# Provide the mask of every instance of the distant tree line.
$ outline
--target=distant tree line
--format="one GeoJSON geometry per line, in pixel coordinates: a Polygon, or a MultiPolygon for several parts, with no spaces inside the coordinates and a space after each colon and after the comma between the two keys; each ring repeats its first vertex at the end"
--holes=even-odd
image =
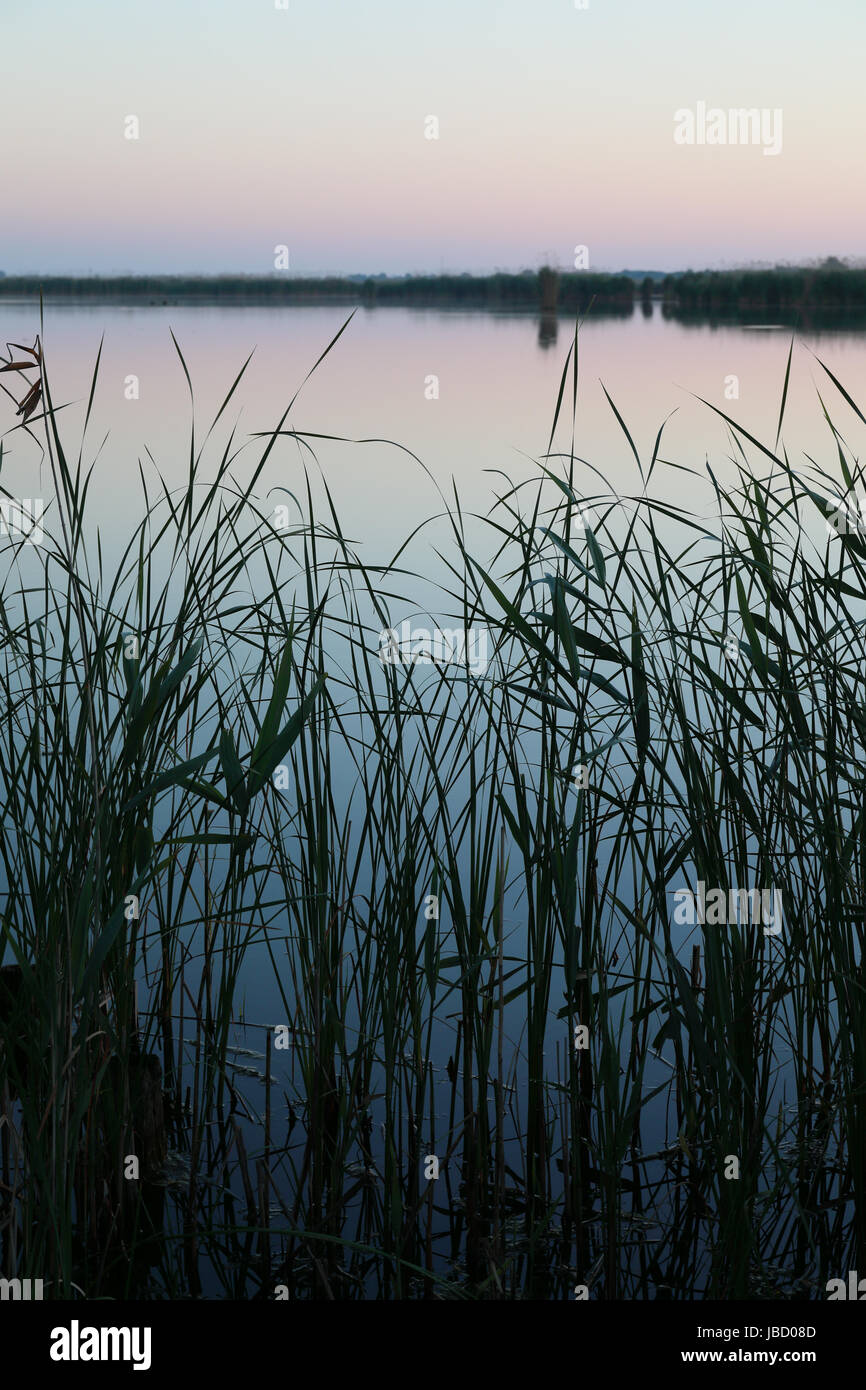
{"type": "Polygon", "coordinates": [[[309,277],[224,275],[209,277],[166,275],[94,277],[50,276],[5,276],[3,283],[3,298],[37,296],[41,291],[47,299],[66,298],[150,302],[219,302],[296,303],[339,302],[372,305],[448,306],[489,309],[538,309],[544,300],[546,307],[583,311],[592,304],[600,308],[631,309],[636,287],[629,276],[585,271],[560,275],[545,268],[541,272],[500,273],[484,276],[464,274],[416,275],[401,277],[309,277]]]}
{"type": "Polygon", "coordinates": [[[517,273],[388,276],[312,277],[228,275],[214,276],[165,275],[93,277],[53,276],[3,276],[2,298],[31,298],[42,292],[47,299],[82,299],[153,303],[258,303],[289,304],[340,303],[362,305],[468,308],[583,313],[591,308],[610,313],[631,313],[637,298],[646,304],[661,292],[667,310],[684,313],[765,312],[853,309],[866,310],[866,268],[855,268],[831,257],[818,266],[718,271],[690,271],[668,275],[663,280],[592,271],[560,272],[549,267],[517,273]]]}
{"type": "Polygon", "coordinates": [[[667,276],[661,285],[664,301],[683,310],[703,311],[746,310],[780,310],[822,308],[866,309],[866,268],[851,267],[831,257],[821,265],[813,267],[780,267],[746,270],[689,272],[667,276]]]}

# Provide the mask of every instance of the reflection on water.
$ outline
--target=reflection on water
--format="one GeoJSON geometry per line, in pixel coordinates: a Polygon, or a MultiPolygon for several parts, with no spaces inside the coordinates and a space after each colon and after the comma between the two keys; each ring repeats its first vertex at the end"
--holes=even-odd
{"type": "Polygon", "coordinates": [[[558,319],[556,314],[548,312],[541,315],[538,327],[538,345],[543,349],[549,348],[557,343],[558,335],[558,319]]]}
{"type": "MultiPolygon", "coordinates": [[[[305,471],[318,478],[312,451],[365,553],[394,551],[418,524],[443,510],[437,486],[448,495],[454,479],[466,511],[488,512],[492,488],[504,485],[493,469],[517,482],[534,472],[532,461],[546,450],[565,356],[573,340],[574,321],[568,316],[361,308],[324,362],[304,385],[286,427],[370,443],[355,447],[328,439],[280,440],[260,481],[261,491],[302,486],[305,471]]],[[[47,305],[45,353],[69,443],[78,446],[99,342],[105,336],[100,379],[84,452],[85,461],[97,459],[91,491],[93,511],[110,541],[121,520],[139,515],[139,464],[157,489],[156,470],[175,487],[185,478],[189,453],[190,399],[184,372],[169,333],[174,332],[188,365],[195,393],[196,443],[200,443],[249,352],[254,353],[246,374],[207,443],[216,458],[231,443],[239,478],[255,453],[253,434],[274,427],[316,360],[349,316],[343,308],[47,305]]],[[[732,415],[752,434],[773,444],[792,328],[754,333],[755,323],[683,319],[658,302],[646,301],[627,316],[589,312],[580,328],[576,485],[590,495],[604,486],[624,496],[641,487],[630,446],[613,419],[605,389],[626,422],[642,458],[649,459],[659,427],[668,416],[662,457],[703,473],[707,459],[723,479],[730,451],[726,426],[701,401],[732,415]]],[[[815,351],[853,392],[866,371],[866,332],[849,315],[797,325],[784,437],[792,454],[834,459],[815,389],[815,351]]],[[[36,479],[50,492],[45,463],[20,430],[4,440],[4,484],[12,496],[33,497],[36,479]]],[[[31,342],[39,324],[36,307],[0,300],[1,338],[31,342]]],[[[701,506],[705,486],[690,475],[656,469],[652,487],[686,505],[701,506]]]]}
{"type": "MultiPolygon", "coordinates": [[[[315,838],[324,797],[308,797],[290,864],[278,866],[285,903],[268,899],[267,948],[286,946],[272,977],[260,942],[238,982],[237,1012],[248,1007],[266,1036],[252,1052],[244,1025],[231,1044],[239,1057],[265,1056],[264,1070],[236,1063],[230,1110],[201,1140],[182,1097],[181,1075],[198,1077],[200,1020],[178,1021],[175,1120],[175,1154],[194,1151],[208,1180],[202,1196],[191,1191],[189,1231],[172,1207],[170,1174],[153,1202],[136,1280],[145,1283],[159,1255],[162,1224],[187,1236],[185,1287],[200,1293],[196,1221],[218,1199],[226,1205],[226,1248],[210,1250],[216,1288],[241,1268],[264,1296],[278,1285],[357,1297],[374,1278],[363,1250],[315,1263],[293,1234],[309,1172],[309,1221],[368,1244],[384,1237],[386,1289],[396,1250],[427,1285],[453,1268],[478,1284],[488,1276],[490,1248],[532,1266],[518,1275],[534,1297],[567,1297],[574,1281],[569,1228],[577,1230],[581,1273],[591,1285],[603,1270],[606,1294],[637,1297],[703,1289],[711,1213],[701,1193],[715,1190],[718,1154],[690,1151],[683,1138],[688,1115],[677,1092],[675,1124],[654,1091],[670,1088],[661,1043],[681,1045],[678,1016],[655,1019],[660,1002],[630,992],[649,967],[637,964],[641,935],[625,877],[615,891],[630,915],[626,933],[603,890],[607,869],[603,839],[580,869],[586,903],[573,901],[574,864],[553,904],[532,898],[552,846],[566,844],[571,807],[550,818],[552,776],[531,783],[540,738],[522,730],[521,757],[507,764],[505,783],[537,809],[520,825],[514,791],[512,879],[488,858],[478,901],[451,913],[465,955],[458,978],[437,926],[400,917],[391,904],[403,870],[433,886],[414,812],[428,800],[413,761],[411,816],[406,827],[388,804],[371,819],[381,893],[368,858],[345,881],[332,847],[352,844],[352,822],[339,797],[357,765],[344,749],[344,779],[333,732],[322,756],[337,802],[327,836],[315,838]],[[523,966],[544,928],[557,988],[544,992],[541,968],[526,972],[539,1000],[516,1086],[498,1067],[496,1147],[490,1143],[490,1043],[495,997],[510,1046],[524,1002],[523,966]],[[594,1071],[560,1023],[598,997],[606,1010],[594,1071]],[[389,1034],[386,1078],[376,1035],[360,1046],[362,1028],[384,1000],[406,1006],[406,1033],[389,1034]],[[353,998],[350,990],[372,941],[382,968],[375,994],[353,998]],[[425,1197],[418,1171],[439,1149],[447,1196],[425,1197]],[[565,1095],[574,1106],[571,1150],[552,1144],[565,1095]],[[446,1188],[460,1095],[463,1169],[446,1188]],[[422,982],[429,993],[430,1026],[423,1060],[410,1047],[425,1007],[422,982]],[[318,953],[283,1000],[282,986],[311,941],[318,953]],[[294,1048],[277,1057],[267,1019],[283,1019],[294,1048]],[[595,920],[600,932],[585,956],[576,953],[577,923],[595,920]],[[563,1210],[563,1251],[554,1228],[535,1241],[541,1214],[563,1210]],[[560,980],[559,911],[574,971],[560,980]],[[291,1098],[298,1095],[323,1120],[297,1122],[291,1098]],[[473,1030],[453,1023],[458,987],[473,1030]],[[632,1052],[617,1053],[625,1022],[634,1025],[632,1052]],[[271,1128],[271,1084],[287,1099],[271,1128]],[[294,1074],[305,1045],[313,1084],[294,1074]],[[239,1240],[232,1202],[256,1242],[239,1240]],[[304,860],[306,842],[326,849],[315,865],[304,860]],[[641,1133],[634,1108],[646,1086],[641,1133]],[[581,1147],[597,1119],[596,1147],[581,1147]],[[498,967],[487,933],[499,932],[498,967]],[[496,922],[485,910],[496,888],[496,922]],[[517,846],[526,872],[516,876],[517,846]]],[[[483,507],[503,481],[488,468],[529,476],[532,456],[544,451],[562,363],[556,319],[390,311],[359,315],[290,418],[301,429],[371,441],[349,446],[314,440],[353,542],[370,559],[438,507],[434,484],[387,436],[414,449],[443,484],[451,475],[483,507]]],[[[232,452],[237,476],[252,468],[250,438],[280,419],[285,402],[339,324],[332,310],[75,310],[49,314],[47,349],[56,391],[74,431],[87,396],[88,340],[108,320],[105,365],[85,457],[99,454],[106,427],[113,435],[97,462],[95,493],[108,529],[124,541],[141,509],[136,464],[163,471],[169,487],[181,483],[188,463],[186,382],[167,335],[171,325],[183,346],[197,394],[193,450],[202,439],[251,342],[259,345],[250,377],[214,429],[212,447],[232,452]]],[[[789,334],[745,332],[745,326],[686,327],[657,312],[650,300],[629,321],[589,319],[580,342],[579,469],[586,490],[639,491],[641,481],[600,382],[621,409],[643,454],[675,401],[682,405],[664,456],[695,468],[695,477],[660,474],[656,486],[686,503],[708,454],[718,469],[730,447],[722,425],[695,396],[740,416],[759,437],[776,428],[789,334]]],[[[281,439],[259,484],[262,499],[299,491],[316,466],[304,443],[281,439]]],[[[812,359],[796,354],[785,439],[801,451],[813,428],[812,359]]],[[[844,1214],[849,1197],[828,1163],[820,1191],[806,1190],[807,1139],[828,1146],[827,1134],[806,1134],[805,1099],[791,1165],[802,1164],[801,1193],[844,1214]]],[[[469,738],[480,762],[470,778],[460,759],[444,779],[452,796],[475,811],[489,792],[483,738],[469,738]]],[[[805,1286],[818,1268],[806,1249],[758,1272],[773,1291],[805,1286]]],[[[862,371],[863,339],[848,328],[820,345],[844,381],[862,371]]],[[[676,986],[686,1003],[717,982],[716,956],[697,952],[676,986]]],[[[403,720],[370,761],[374,786],[389,785],[387,749],[412,750],[403,720]]],[[[20,432],[8,441],[12,470],[43,467],[20,432]]],[[[820,1233],[821,1252],[839,1268],[840,1238],[828,1228],[820,1233]]],[[[448,867],[454,885],[474,882],[458,853],[448,867]]],[[[737,1212],[723,1187],[718,1211],[734,1231],[737,1212]]],[[[8,331],[26,342],[32,327],[20,309],[8,331]]],[[[793,1199],[783,1194],[776,1227],[788,1226],[793,1199]]],[[[696,1049],[696,1066],[712,1079],[712,1062],[696,1049]]],[[[748,1094],[741,1133],[752,1136],[748,1094]]],[[[167,913],[166,930],[187,930],[167,913]]]]}

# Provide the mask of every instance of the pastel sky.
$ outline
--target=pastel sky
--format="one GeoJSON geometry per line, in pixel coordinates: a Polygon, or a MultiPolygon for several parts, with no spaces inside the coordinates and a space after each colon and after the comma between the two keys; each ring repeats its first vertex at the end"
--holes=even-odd
{"type": "Polygon", "coordinates": [[[286,245],[294,273],[519,269],[549,261],[569,267],[577,244],[588,247],[590,268],[676,268],[866,254],[866,181],[863,171],[865,0],[591,0],[585,10],[566,0],[313,0],[195,0],[47,0],[15,5],[0,3],[0,168],[0,269],[12,272],[271,272],[275,246],[286,245]],[[781,108],[784,140],[779,156],[765,156],[760,146],[685,146],[674,143],[674,112],[702,101],[711,107],[781,108]],[[140,139],[123,136],[130,114],[140,121],[140,139]],[[438,117],[439,139],[425,139],[425,119],[438,117]]]}

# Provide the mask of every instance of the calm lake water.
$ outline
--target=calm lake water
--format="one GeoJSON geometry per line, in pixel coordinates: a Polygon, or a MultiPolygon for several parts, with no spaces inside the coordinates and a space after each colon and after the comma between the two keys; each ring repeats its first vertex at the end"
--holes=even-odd
{"type": "MultiPolygon", "coordinates": [[[[486,518],[506,484],[538,476],[537,461],[546,451],[573,324],[562,318],[556,338],[532,316],[382,309],[358,311],[334,349],[303,388],[285,427],[367,443],[310,440],[346,531],[366,562],[385,562],[424,520],[440,515],[412,544],[411,565],[420,575],[445,577],[434,549],[448,532],[437,487],[449,498],[456,485],[464,510],[486,518]]],[[[255,352],[243,381],[206,445],[204,479],[212,475],[233,432],[237,481],[249,478],[263,444],[254,435],[274,428],[306,375],[349,315],[345,308],[245,308],[48,305],[44,344],[55,404],[61,405],[68,454],[77,458],[93,366],[103,333],[105,340],[98,388],[83,454],[85,464],[96,458],[89,519],[102,530],[104,556],[118,553],[141,518],[140,463],[154,499],[162,486],[183,487],[188,469],[190,419],[201,442],[248,353],[255,352]],[[185,354],[195,392],[194,413],[171,331],[185,354]]],[[[666,319],[656,305],[650,314],[586,320],[579,339],[580,383],[575,440],[577,486],[585,496],[639,495],[643,487],[631,450],[604,393],[611,395],[647,465],[661,423],[670,416],[651,490],[655,495],[710,517],[716,513],[705,465],[724,483],[736,477],[729,429],[711,406],[730,414],[770,448],[774,445],[792,330],[783,326],[687,325],[666,319]]],[[[823,359],[855,399],[866,401],[866,332],[840,328],[796,335],[783,438],[794,466],[806,471],[809,456],[836,474],[836,445],[821,413],[820,388],[844,437],[857,418],[827,380],[816,359],[823,359]]],[[[305,463],[317,497],[323,492],[313,457],[290,439],[279,441],[255,490],[263,509],[286,500],[284,488],[303,496],[305,463]]],[[[250,1024],[271,1026],[285,1016],[271,966],[260,945],[245,964],[234,1003],[250,1024]]],[[[3,484],[14,497],[51,496],[50,476],[33,441],[19,430],[4,439],[3,484]]],[[[1,338],[32,343],[39,316],[21,303],[0,302],[1,338]]],[[[264,1033],[238,1028],[234,1041],[253,1052],[252,1106],[257,1107],[264,1033]]],[[[670,1137],[662,1099],[645,1115],[644,1142],[660,1149],[670,1137]]],[[[441,1076],[454,1044],[452,1023],[440,1020],[430,1049],[441,1076]]],[[[521,952],[520,903],[504,905],[510,951],[521,952]]],[[[554,449],[568,449],[571,435],[569,386],[554,449]]],[[[334,777],[351,790],[351,765],[337,749],[334,777]]],[[[667,1079],[662,1063],[652,1057],[645,1073],[648,1088],[667,1079]]],[[[274,1055],[274,1079],[289,1085],[288,1064],[274,1055]]],[[[571,1040],[560,1039],[546,1063],[557,1066],[571,1040]]],[[[750,461],[763,473],[769,464],[754,450],[750,461]]],[[[7,429],[13,412],[0,404],[0,420],[7,429]]]]}
{"type": "MultiPolygon", "coordinates": [[[[515,481],[537,474],[533,461],[546,451],[564,362],[575,325],[562,317],[555,339],[532,315],[496,315],[437,310],[359,309],[337,345],[303,388],[286,426],[349,439],[393,440],[362,445],[311,441],[348,530],[367,558],[384,558],[416,525],[442,510],[434,483],[405,451],[416,453],[447,496],[455,483],[465,508],[486,514],[506,475],[515,481]]],[[[45,349],[56,403],[65,402],[66,440],[77,455],[93,364],[105,334],[99,387],[84,452],[85,462],[99,453],[91,501],[91,519],[120,540],[140,517],[138,460],[159,491],[148,449],[168,484],[181,484],[189,462],[189,390],[170,335],[173,331],[186,357],[194,387],[197,439],[204,434],[248,353],[254,352],[248,371],[206,447],[214,467],[233,429],[242,451],[235,467],[239,479],[254,466],[255,432],[271,429],[351,310],[341,307],[168,307],[53,304],[46,308],[45,349]]],[[[585,494],[640,492],[641,484],[631,451],[604,395],[605,387],[630,429],[643,460],[649,461],[658,427],[670,415],[660,455],[701,475],[658,467],[651,490],[696,510],[712,509],[704,466],[708,460],[721,480],[732,477],[727,426],[697,396],[724,410],[772,448],[792,333],[796,340],[783,437],[795,466],[803,466],[806,452],[833,469],[836,450],[822,415],[815,387],[834,403],[834,418],[844,434],[855,417],[821,372],[816,355],[840,378],[854,399],[866,398],[866,332],[846,328],[801,334],[784,326],[686,325],[665,318],[656,304],[651,314],[585,320],[579,342],[580,379],[575,450],[583,460],[576,477],[585,494]]],[[[20,432],[4,440],[4,483],[13,495],[32,496],[39,454],[20,432]]],[[[303,454],[295,441],[280,441],[257,488],[299,487],[303,454]]],[[[0,300],[1,338],[30,343],[38,327],[38,309],[0,300]]],[[[433,563],[434,527],[413,554],[418,569],[433,563]]],[[[554,447],[569,448],[570,388],[554,447]]]]}
{"type": "MultiPolygon", "coordinates": [[[[547,447],[573,322],[561,318],[556,336],[534,316],[395,309],[361,310],[301,392],[285,427],[371,443],[310,440],[346,531],[367,563],[385,562],[430,517],[402,560],[431,585],[389,585],[407,597],[394,623],[428,610],[438,620],[454,616],[445,599],[437,610],[435,580],[449,581],[435,550],[450,538],[437,485],[452,502],[452,483],[465,510],[486,518],[506,482],[538,477],[538,461],[547,447]]],[[[191,418],[200,444],[245,359],[253,351],[247,373],[205,447],[205,477],[211,476],[233,432],[237,479],[250,476],[263,444],[254,434],[273,429],[311,368],[350,314],[344,307],[128,307],[65,304],[46,307],[45,353],[70,455],[77,456],[94,362],[104,333],[99,383],[84,449],[85,463],[97,458],[88,519],[102,531],[104,557],[120,552],[141,516],[140,463],[154,499],[161,490],[156,468],[170,487],[185,485],[191,418]],[[185,355],[195,391],[195,412],[171,333],[185,355]]],[[[585,495],[639,495],[643,487],[631,450],[605,396],[605,387],[626,422],[646,466],[660,425],[670,416],[659,457],[678,467],[656,467],[651,493],[711,518],[716,512],[705,464],[724,482],[735,478],[730,432],[712,404],[773,448],[792,332],[788,326],[687,325],[665,318],[657,304],[652,312],[586,320],[580,329],[576,483],[585,495]]],[[[836,448],[820,409],[819,388],[844,437],[856,417],[825,377],[816,359],[823,359],[855,400],[866,397],[866,332],[841,327],[795,338],[783,438],[795,467],[807,468],[806,453],[835,473],[836,448]]],[[[288,501],[286,489],[302,497],[305,463],[318,498],[323,492],[312,455],[287,438],[278,443],[255,490],[263,508],[288,501]]],[[[13,496],[51,495],[50,475],[33,442],[18,430],[4,440],[4,485],[13,496]]],[[[3,338],[27,344],[38,328],[38,314],[19,302],[0,302],[3,338]]],[[[276,1001],[253,970],[248,1017],[267,1017],[276,1001]]],[[[569,382],[553,451],[571,445],[569,382]]],[[[496,542],[481,520],[475,533],[482,558],[496,542]]],[[[749,459],[759,472],[769,463],[754,449],[749,459]]],[[[351,762],[345,761],[346,794],[354,781],[351,762]]]]}

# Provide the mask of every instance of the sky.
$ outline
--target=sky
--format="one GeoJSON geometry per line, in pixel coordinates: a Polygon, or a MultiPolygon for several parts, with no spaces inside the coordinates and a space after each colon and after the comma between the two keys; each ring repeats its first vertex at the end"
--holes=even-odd
{"type": "Polygon", "coordinates": [[[98,0],[0,1],[0,168],[0,268],[7,273],[272,273],[277,264],[295,274],[520,270],[549,262],[569,269],[576,255],[590,269],[682,269],[866,255],[866,185],[861,161],[866,108],[862,69],[866,23],[865,0],[589,0],[584,9],[571,0],[98,0]],[[781,150],[768,156],[761,144],[676,143],[676,112],[697,112],[699,103],[724,112],[743,107],[780,113],[781,150]]]}

